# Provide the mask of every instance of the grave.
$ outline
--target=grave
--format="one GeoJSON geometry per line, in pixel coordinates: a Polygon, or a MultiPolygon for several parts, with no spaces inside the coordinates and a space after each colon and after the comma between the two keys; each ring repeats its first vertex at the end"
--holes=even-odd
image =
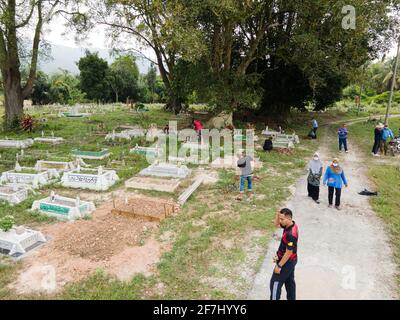
{"type": "MultiPolygon", "coordinates": [[[[215,159],[215,160],[211,162],[211,168],[228,169],[237,169],[238,173],[240,168],[237,167],[237,162],[239,159],[237,156],[227,155],[223,158],[219,157],[215,159]]],[[[263,164],[260,160],[256,158],[255,160],[251,161],[251,165],[253,169],[258,169],[262,168],[263,164]]]]}
{"type": "Polygon", "coordinates": [[[273,140],[273,148],[281,148],[290,149],[295,148],[295,146],[293,142],[289,140],[285,139],[277,139],[273,140]]]}
{"type": "Polygon", "coordinates": [[[122,202],[121,200],[116,203],[114,201],[114,207],[111,211],[112,214],[121,215],[133,218],[138,218],[146,220],[151,221],[159,222],[179,210],[179,207],[173,202],[168,200],[151,198],[142,196],[134,196],[129,198],[125,198],[122,202]]]}
{"type": "Polygon", "coordinates": [[[201,158],[201,155],[200,155],[196,157],[196,155],[192,155],[190,156],[180,157],[170,156],[168,157],[168,161],[174,163],[192,164],[201,165],[207,165],[210,161],[209,155],[206,156],[206,158],[201,158]]]}
{"type": "Polygon", "coordinates": [[[60,177],[57,171],[53,169],[49,169],[45,171],[39,172],[34,168],[26,167],[21,167],[16,161],[15,169],[8,171],[2,173],[0,180],[1,183],[10,183],[31,185],[34,188],[38,188],[43,185],[46,185],[53,182],[60,177]]]}
{"type": "Polygon", "coordinates": [[[111,155],[108,149],[103,149],[100,151],[83,151],[78,149],[74,149],[73,151],[72,149],[72,154],[77,157],[84,159],[94,159],[101,160],[111,155]]]}
{"type": "Polygon", "coordinates": [[[52,135],[48,137],[44,136],[44,132],[42,130],[42,135],[43,136],[34,138],[34,141],[42,143],[59,144],[64,142],[64,139],[61,137],[54,137],[54,132],[52,132],[52,135]]]}
{"type": "Polygon", "coordinates": [[[189,141],[182,144],[183,149],[184,148],[192,150],[209,150],[210,146],[207,142],[207,144],[203,144],[196,142],[191,142],[189,141]]]}
{"type": "Polygon", "coordinates": [[[174,192],[179,185],[181,180],[177,179],[156,178],[152,177],[133,177],[125,182],[125,187],[128,188],[148,190],[152,190],[164,192],[174,192]]]}
{"type": "Polygon", "coordinates": [[[233,136],[234,141],[249,141],[247,140],[254,141],[258,141],[258,136],[254,135],[255,136],[248,135],[248,136],[240,134],[234,134],[234,138],[233,136]]]}
{"type": "Polygon", "coordinates": [[[300,142],[298,135],[297,136],[294,132],[292,135],[282,134],[280,134],[276,135],[276,140],[287,140],[293,142],[295,144],[299,144],[300,142]]]}
{"type": "Polygon", "coordinates": [[[268,127],[268,125],[265,130],[263,130],[261,134],[267,137],[273,137],[273,138],[277,136],[277,135],[281,133],[277,131],[270,131],[268,127]]]}
{"type": "Polygon", "coordinates": [[[79,199],[79,196],[75,199],[61,196],[56,194],[52,191],[49,197],[40,200],[34,201],[31,210],[37,210],[49,216],[55,217],[59,219],[75,220],[81,218],[88,216],[95,210],[95,206],[93,202],[83,201],[79,199]]]}
{"type": "Polygon", "coordinates": [[[43,234],[41,232],[33,230],[21,226],[19,227],[14,227],[7,232],[0,230],[0,251],[3,253],[13,257],[18,257],[22,255],[31,250],[40,244],[47,241],[43,234]]]}
{"type": "Polygon", "coordinates": [[[45,171],[50,169],[54,169],[58,171],[58,172],[62,172],[72,170],[75,168],[73,162],[68,162],[52,161],[38,160],[35,165],[35,170],[40,171],[45,171]]]}
{"type": "Polygon", "coordinates": [[[110,140],[114,141],[116,139],[122,139],[131,140],[131,136],[127,133],[129,132],[124,131],[117,133],[116,133],[114,129],[113,132],[106,135],[105,140],[110,140]]]}
{"type": "Polygon", "coordinates": [[[182,178],[186,178],[191,172],[192,171],[185,166],[186,165],[180,165],[182,166],[166,163],[155,163],[139,172],[139,175],[144,176],[152,176],[165,177],[182,178]]]}
{"type": "Polygon", "coordinates": [[[17,204],[27,199],[28,195],[28,190],[25,186],[13,184],[8,184],[10,185],[1,185],[0,188],[0,199],[8,202],[11,204],[17,204]]]}
{"type": "Polygon", "coordinates": [[[152,140],[161,136],[165,136],[165,134],[163,130],[156,127],[158,126],[154,124],[153,123],[147,131],[146,135],[146,139],[147,138],[151,140],[152,140]]]}
{"type": "Polygon", "coordinates": [[[3,148],[15,148],[22,149],[30,147],[32,144],[33,146],[34,141],[33,139],[15,140],[7,139],[3,139],[1,140],[0,141],[0,147],[3,148]]]}
{"type": "Polygon", "coordinates": [[[119,180],[115,170],[103,170],[102,165],[96,169],[88,169],[90,168],[81,169],[79,165],[76,169],[64,173],[61,180],[62,186],[67,187],[75,188],[88,189],[100,191],[104,191],[111,187],[115,182],[119,180]]]}
{"type": "Polygon", "coordinates": [[[144,147],[138,146],[138,144],[136,144],[136,146],[128,151],[131,153],[138,154],[146,156],[150,156],[157,157],[161,156],[162,152],[162,150],[158,147],[144,147]]]}

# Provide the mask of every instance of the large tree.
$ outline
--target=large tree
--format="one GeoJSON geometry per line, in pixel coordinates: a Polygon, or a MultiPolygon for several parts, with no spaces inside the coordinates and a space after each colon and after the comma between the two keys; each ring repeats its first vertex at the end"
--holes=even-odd
{"type": "Polygon", "coordinates": [[[110,88],[107,80],[107,76],[109,69],[108,62],[100,57],[99,57],[97,52],[93,53],[87,50],[84,57],[80,58],[77,64],[80,71],[80,83],[81,89],[86,95],[87,99],[97,101],[106,101],[110,99],[110,88]]]}
{"type": "Polygon", "coordinates": [[[0,66],[3,83],[4,94],[5,116],[6,125],[10,125],[16,120],[20,118],[23,113],[23,100],[31,95],[32,90],[36,74],[38,59],[43,27],[57,14],[66,15],[69,17],[81,17],[75,7],[69,13],[65,9],[70,1],[52,0],[0,0],[0,66]],[[28,69],[28,75],[25,82],[22,81],[21,72],[21,57],[28,52],[30,58],[28,69]],[[25,33],[33,33],[32,40],[23,36],[25,33]]]}
{"type": "Polygon", "coordinates": [[[138,85],[139,71],[137,65],[135,61],[135,57],[131,55],[124,55],[115,59],[115,61],[110,65],[107,76],[107,81],[115,95],[115,102],[121,101],[125,101],[128,97],[135,100],[138,98],[138,85]]]}
{"type": "Polygon", "coordinates": [[[195,41],[200,33],[186,18],[187,16],[185,10],[189,9],[179,1],[149,0],[150,1],[134,0],[106,0],[104,6],[99,6],[98,2],[93,0],[91,12],[97,12],[96,18],[96,22],[110,27],[111,38],[114,40],[114,44],[123,43],[125,47],[130,44],[130,49],[137,50],[138,43],[141,49],[151,49],[155,57],[154,61],[151,57],[145,57],[158,66],[160,74],[168,93],[167,109],[178,113],[182,107],[182,103],[185,103],[185,97],[179,90],[180,86],[175,83],[177,77],[175,73],[175,69],[178,61],[182,58],[188,60],[192,59],[202,49],[196,46],[202,42],[195,41]]]}

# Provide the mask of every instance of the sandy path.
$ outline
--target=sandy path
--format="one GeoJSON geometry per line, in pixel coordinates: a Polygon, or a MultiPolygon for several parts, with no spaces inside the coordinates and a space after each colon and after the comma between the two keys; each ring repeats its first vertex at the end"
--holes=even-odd
{"type": "MultiPolygon", "coordinates": [[[[364,170],[360,165],[359,152],[349,145],[350,153],[346,154],[340,154],[341,163],[349,181],[349,189],[342,189],[342,210],[338,211],[327,207],[328,202],[327,187],[322,187],[320,196],[321,204],[316,204],[307,196],[306,179],[306,174],[298,181],[294,195],[286,205],[293,210],[294,219],[299,226],[300,231],[298,252],[299,260],[296,269],[297,299],[321,299],[325,300],[348,299],[396,299],[395,277],[396,269],[392,256],[387,230],[382,222],[376,217],[369,204],[368,197],[357,195],[360,191],[369,186],[364,170]]],[[[248,294],[248,299],[269,299],[269,282],[273,268],[272,258],[277,250],[282,230],[277,230],[273,239],[269,244],[267,254],[261,269],[254,279],[253,287],[248,294]]],[[[331,160],[325,141],[319,152],[324,163],[324,170],[331,160]]],[[[286,292],[283,287],[281,299],[286,299],[286,292]]]]}

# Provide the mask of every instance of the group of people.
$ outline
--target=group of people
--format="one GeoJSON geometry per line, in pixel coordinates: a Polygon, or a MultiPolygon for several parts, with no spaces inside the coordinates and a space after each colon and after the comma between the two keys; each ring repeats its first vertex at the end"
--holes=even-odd
{"type": "MultiPolygon", "coordinates": [[[[279,247],[276,254],[273,259],[275,266],[270,281],[270,300],[280,300],[282,286],[286,286],[287,300],[296,300],[295,268],[297,261],[297,246],[299,234],[299,230],[293,218],[293,214],[291,210],[287,208],[283,208],[277,212],[275,220],[275,227],[281,227],[283,231],[279,247]]],[[[308,195],[318,204],[320,203],[319,199],[321,179],[322,179],[323,185],[328,187],[328,207],[332,208],[334,195],[335,199],[334,205],[336,209],[340,211],[342,188],[344,184],[348,188],[348,183],[344,171],[340,166],[338,158],[333,159],[332,163],[327,167],[323,176],[323,164],[317,151],[313,156],[313,159],[309,161],[308,170],[307,185],[308,195]]],[[[339,153],[344,148],[345,152],[348,153],[347,138],[349,132],[344,124],[337,132],[339,140],[339,153]]],[[[317,121],[313,117],[313,128],[310,132],[309,136],[314,139],[318,138],[316,134],[318,127],[317,121]]]]}
{"type": "Polygon", "coordinates": [[[381,154],[387,155],[387,153],[389,149],[389,141],[395,138],[392,131],[388,126],[387,124],[384,125],[381,123],[378,124],[377,124],[374,130],[374,142],[372,150],[372,155],[375,156],[381,156],[378,152],[379,150],[381,154]]]}
{"type": "MultiPolygon", "coordinates": [[[[323,185],[328,187],[328,207],[333,207],[333,198],[335,194],[335,208],[340,211],[341,197],[341,191],[344,184],[348,188],[348,184],[347,179],[343,170],[339,163],[339,159],[335,158],[330,165],[326,168],[325,173],[323,177],[323,185]]],[[[308,197],[310,197],[318,204],[320,203],[319,199],[320,189],[321,180],[323,172],[323,164],[320,158],[318,153],[315,153],[312,160],[310,160],[308,168],[307,188],[308,192],[308,197]]]]}

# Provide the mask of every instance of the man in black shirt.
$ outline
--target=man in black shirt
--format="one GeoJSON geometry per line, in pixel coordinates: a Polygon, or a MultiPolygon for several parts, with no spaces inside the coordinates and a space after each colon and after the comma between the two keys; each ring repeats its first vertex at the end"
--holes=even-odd
{"type": "Polygon", "coordinates": [[[271,293],[270,300],[280,300],[281,290],[284,283],[287,294],[287,300],[296,300],[296,286],[294,277],[295,267],[297,263],[297,251],[298,231],[298,227],[292,219],[292,210],[285,208],[277,212],[275,223],[275,227],[279,226],[284,229],[280,245],[274,260],[276,263],[273,274],[270,281],[270,287],[271,293]]]}

